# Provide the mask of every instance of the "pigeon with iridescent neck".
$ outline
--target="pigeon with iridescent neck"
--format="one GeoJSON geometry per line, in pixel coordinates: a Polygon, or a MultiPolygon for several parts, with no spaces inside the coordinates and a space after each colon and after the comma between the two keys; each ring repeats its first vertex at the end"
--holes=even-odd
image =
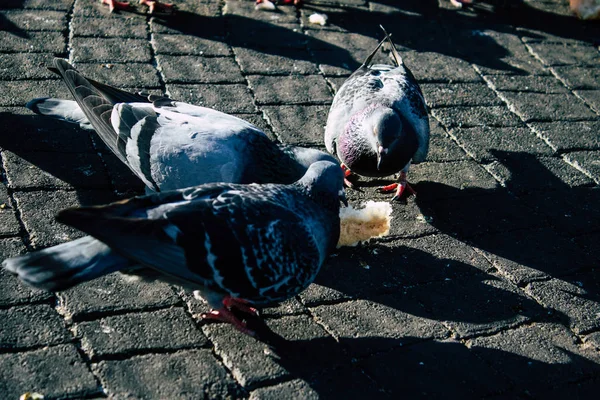
{"type": "Polygon", "coordinates": [[[325,143],[327,150],[339,158],[346,173],[346,178],[352,172],[360,175],[372,177],[382,177],[400,173],[398,182],[379,189],[384,192],[396,191],[393,200],[401,197],[404,192],[415,193],[407,182],[406,177],[410,164],[424,161],[428,152],[429,142],[429,123],[426,105],[420,88],[411,72],[403,62],[390,37],[384,30],[386,37],[367,58],[360,68],[351,75],[338,90],[329,112],[325,134],[325,143]],[[372,60],[385,41],[390,43],[392,57],[395,65],[372,64],[372,60]]]}

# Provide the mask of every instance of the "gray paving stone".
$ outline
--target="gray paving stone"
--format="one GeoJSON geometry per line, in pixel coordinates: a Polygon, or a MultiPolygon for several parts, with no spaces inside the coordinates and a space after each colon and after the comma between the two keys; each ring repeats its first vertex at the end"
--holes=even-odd
{"type": "Polygon", "coordinates": [[[82,338],[82,348],[93,359],[101,359],[115,355],[129,355],[143,353],[150,353],[158,350],[162,352],[166,351],[205,346],[208,342],[205,336],[195,325],[192,319],[186,314],[182,308],[175,308],[140,313],[134,313],[114,316],[110,316],[93,321],[80,323],[75,325],[76,334],[82,338]]]}
{"type": "Polygon", "coordinates": [[[64,35],[60,32],[28,32],[26,38],[16,36],[10,32],[0,31],[0,52],[9,52],[30,53],[47,52],[57,54],[62,54],[66,53],[66,43],[64,35]]]}
{"type": "Polygon", "coordinates": [[[561,43],[547,43],[541,42],[539,43],[530,43],[529,48],[547,65],[553,66],[566,65],[600,65],[600,53],[594,46],[588,45],[569,44],[561,43]]]}
{"type": "Polygon", "coordinates": [[[145,20],[140,18],[120,18],[118,22],[111,18],[90,18],[79,16],[75,16],[71,22],[73,35],[75,37],[118,38],[129,38],[146,39],[147,35],[147,24],[145,20]]]}
{"type": "Polygon", "coordinates": [[[326,123],[329,110],[329,106],[286,106],[266,107],[261,107],[273,127],[276,134],[284,143],[293,145],[306,146],[323,146],[324,128],[326,123]]]}
{"type": "Polygon", "coordinates": [[[4,10],[0,12],[2,15],[2,30],[17,31],[25,30],[26,31],[61,31],[66,28],[67,22],[65,13],[60,11],[36,10],[18,10],[4,10]]]}
{"type": "Polygon", "coordinates": [[[347,77],[334,77],[328,76],[326,79],[327,81],[330,85],[333,90],[334,94],[335,94],[347,79],[347,77]]]}
{"type": "Polygon", "coordinates": [[[577,244],[555,232],[543,229],[519,230],[507,233],[492,234],[471,238],[471,244],[482,251],[484,255],[488,258],[504,277],[519,286],[524,286],[528,283],[533,281],[569,275],[580,270],[594,266],[594,260],[584,253],[577,244]]]}
{"type": "Polygon", "coordinates": [[[308,381],[315,392],[319,394],[319,398],[325,399],[352,398],[387,399],[392,398],[356,365],[350,365],[348,366],[322,372],[308,381]]]}
{"type": "Polygon", "coordinates": [[[553,67],[554,73],[568,85],[572,89],[600,89],[600,68],[566,66],[564,67],[553,67]]]}
{"type": "Polygon", "coordinates": [[[114,195],[108,191],[93,190],[76,192],[66,191],[45,191],[15,192],[14,196],[21,213],[21,217],[30,237],[31,243],[35,248],[40,248],[54,245],[83,236],[81,232],[58,223],[53,219],[58,211],[70,207],[99,204],[105,203],[114,200],[114,195]]]}
{"type": "Polygon", "coordinates": [[[99,376],[105,390],[111,397],[122,398],[128,397],[154,399],[186,399],[198,397],[209,398],[239,398],[243,396],[243,391],[228,374],[226,370],[213,356],[209,350],[182,351],[172,354],[155,354],[136,357],[120,361],[101,361],[94,369],[99,376]],[[171,376],[173,379],[164,379],[171,376]]]}
{"type": "Polygon", "coordinates": [[[20,230],[20,226],[16,217],[15,211],[11,205],[11,203],[6,186],[2,183],[0,183],[0,236],[14,236],[19,234],[20,230]]]}
{"type": "Polygon", "coordinates": [[[371,357],[361,363],[369,375],[374,379],[393,396],[412,398],[430,397],[434,398],[450,396],[464,398],[481,398],[501,391],[509,385],[508,381],[487,365],[466,348],[462,343],[452,340],[435,340],[404,347],[371,357]],[[435,385],[430,384],[433,380],[437,381],[435,385]],[[470,365],[466,370],[463,365],[470,365]],[[392,364],[396,368],[388,368],[392,364]]]}
{"type": "Polygon", "coordinates": [[[458,128],[452,129],[451,134],[459,142],[461,147],[472,157],[478,162],[489,162],[495,160],[504,153],[522,153],[549,156],[554,153],[551,147],[535,136],[535,135],[528,127],[498,127],[480,126],[471,128],[458,128]]]}
{"type": "Polygon", "coordinates": [[[493,106],[481,107],[477,106],[475,107],[460,107],[438,108],[431,110],[431,114],[440,120],[440,122],[448,128],[459,127],[488,126],[499,126],[503,127],[512,126],[519,126],[523,123],[512,113],[505,106],[493,106]]]}
{"type": "Polygon", "coordinates": [[[352,56],[352,55],[345,51],[335,49],[337,50],[310,50],[314,60],[318,65],[320,70],[326,77],[344,77],[344,79],[339,80],[340,84],[360,66],[362,62],[352,56]]]}
{"type": "Polygon", "coordinates": [[[480,62],[476,62],[478,71],[484,75],[549,75],[550,73],[547,67],[531,55],[521,55],[517,57],[511,56],[502,57],[494,59],[490,63],[480,62]]]}
{"type": "Polygon", "coordinates": [[[149,63],[152,57],[150,45],[146,40],[125,38],[90,38],[76,37],[71,40],[72,52],[72,60],[77,63],[80,62],[108,62],[112,63],[139,62],[149,63]]]}
{"type": "Polygon", "coordinates": [[[301,76],[293,75],[284,77],[276,76],[268,76],[252,75],[247,77],[251,88],[254,92],[257,104],[266,105],[299,104],[307,105],[310,104],[328,104],[332,102],[333,97],[324,78],[319,75],[313,75],[301,76]]]}
{"type": "Polygon", "coordinates": [[[227,85],[215,85],[207,84],[205,85],[167,85],[167,89],[171,98],[190,103],[195,105],[212,108],[227,113],[253,113],[257,111],[254,105],[252,96],[247,86],[241,84],[227,85]]]}
{"type": "Polygon", "coordinates": [[[572,333],[562,326],[555,324],[538,323],[499,333],[498,335],[473,339],[467,342],[467,346],[479,357],[483,359],[497,370],[506,375],[519,387],[535,397],[546,391],[549,386],[555,386],[560,383],[572,382],[598,372],[598,357],[597,353],[582,349],[575,344],[576,340],[572,333]]]}
{"type": "Polygon", "coordinates": [[[209,58],[198,56],[173,56],[161,55],[157,56],[159,68],[164,75],[165,83],[245,83],[238,66],[232,57],[213,57],[209,58]]]}
{"type": "Polygon", "coordinates": [[[451,84],[442,83],[432,84],[426,83],[421,85],[421,88],[428,106],[433,108],[451,106],[497,106],[503,104],[496,94],[483,83],[449,83],[451,84]]]}
{"type": "Polygon", "coordinates": [[[574,92],[587,103],[596,113],[600,113],[600,90],[578,90],[574,92]]]}
{"type": "Polygon", "coordinates": [[[597,183],[595,184],[600,184],[600,151],[581,151],[579,152],[574,152],[566,154],[565,157],[569,162],[583,169],[586,173],[590,175],[592,179],[597,183]]]}
{"type": "Polygon", "coordinates": [[[144,7],[140,6],[138,8],[138,2],[130,2],[131,11],[139,11],[139,15],[136,13],[128,11],[120,11],[111,13],[108,7],[100,2],[97,2],[93,0],[79,0],[74,3],[73,15],[77,17],[103,17],[111,20],[116,23],[119,21],[134,17],[141,20],[146,20],[145,15],[143,15],[144,7]]]}
{"type": "Polygon", "coordinates": [[[598,118],[596,114],[589,110],[587,106],[577,98],[571,94],[553,94],[516,92],[504,92],[501,94],[520,117],[527,122],[532,121],[578,120],[587,119],[593,119],[598,118]]]}
{"type": "Polygon", "coordinates": [[[180,300],[169,285],[165,283],[139,280],[135,280],[129,276],[118,273],[114,273],[76,286],[59,294],[60,301],[59,305],[61,313],[66,317],[76,321],[104,316],[117,312],[147,310],[166,307],[178,304],[180,300]]]}
{"type": "Polygon", "coordinates": [[[555,310],[562,315],[566,316],[570,329],[577,334],[583,334],[600,329],[600,300],[598,296],[600,284],[593,270],[592,272],[578,274],[560,279],[554,279],[542,282],[533,282],[527,285],[525,289],[527,293],[546,308],[555,310]]]}
{"type": "Polygon", "coordinates": [[[55,345],[68,342],[72,340],[72,336],[65,326],[64,321],[51,306],[42,304],[34,306],[17,306],[2,310],[0,310],[0,318],[2,321],[3,328],[0,332],[0,350],[9,350],[13,351],[36,347],[55,345]]]}
{"type": "Polygon", "coordinates": [[[9,185],[12,189],[16,190],[50,188],[70,189],[74,188],[89,189],[110,189],[110,183],[100,159],[95,153],[72,153],[62,157],[58,154],[53,152],[21,152],[17,154],[5,150],[2,155],[9,185]],[[58,158],[61,162],[57,163],[58,158]]]}
{"type": "Polygon", "coordinates": [[[585,345],[593,349],[600,350],[600,332],[595,332],[585,336],[583,340],[585,345]]]}
{"type": "Polygon", "coordinates": [[[273,331],[276,341],[274,348],[238,332],[231,325],[219,324],[209,324],[202,328],[214,345],[215,351],[238,382],[248,389],[273,381],[295,376],[313,376],[329,366],[348,362],[335,342],[321,327],[307,316],[301,315],[266,321],[269,329],[273,331]],[[306,358],[305,354],[311,354],[311,358],[306,358]],[[255,365],[262,365],[258,370],[255,365]]]}
{"type": "Polygon", "coordinates": [[[539,398],[549,398],[554,396],[557,398],[564,398],[568,397],[579,400],[592,399],[596,396],[598,387],[600,384],[600,380],[592,378],[586,381],[563,385],[559,387],[541,389],[539,393],[539,398]]]}
{"type": "Polygon", "coordinates": [[[398,294],[374,298],[373,301],[363,300],[358,300],[331,305],[324,305],[310,309],[317,320],[329,331],[333,333],[338,341],[348,348],[352,357],[359,357],[429,339],[448,337],[449,331],[439,322],[422,316],[425,310],[417,310],[420,306],[406,296],[398,294]]]}
{"type": "Polygon", "coordinates": [[[350,32],[342,32],[319,30],[308,30],[307,35],[311,38],[318,39],[309,41],[309,50],[330,50],[333,48],[345,49],[349,52],[360,56],[359,58],[363,59],[378,45],[378,40],[373,37],[358,33],[350,32]]]}
{"type": "MultiPolygon", "coordinates": [[[[117,192],[125,195],[125,197],[129,197],[142,194],[145,194],[145,184],[119,159],[109,150],[107,149],[101,152],[101,157],[104,164],[112,185],[117,192]]],[[[100,141],[99,137],[96,141],[100,141]]]]}
{"type": "Polygon", "coordinates": [[[559,80],[552,76],[536,75],[491,75],[486,78],[491,84],[494,89],[501,91],[531,92],[546,93],[568,93],[568,90],[559,80]]]}
{"type": "Polygon", "coordinates": [[[249,49],[241,47],[235,47],[234,51],[243,73],[249,75],[288,75],[292,74],[305,75],[314,75],[320,73],[317,65],[310,61],[310,56],[307,50],[301,49],[295,49],[281,50],[277,55],[265,53],[259,50],[249,49]]]}
{"type": "Polygon", "coordinates": [[[229,56],[232,54],[229,46],[220,37],[210,38],[199,37],[191,35],[153,34],[152,39],[152,43],[155,49],[156,54],[177,55],[215,56],[229,56]]]}
{"type": "Polygon", "coordinates": [[[38,392],[49,398],[64,397],[81,397],[98,392],[99,388],[95,379],[73,345],[65,344],[28,352],[3,354],[0,355],[0,363],[4,366],[0,371],[0,393],[7,398],[17,398],[27,392],[38,392]]]}
{"type": "Polygon", "coordinates": [[[296,11],[294,7],[281,7],[277,8],[276,12],[267,12],[256,10],[252,3],[242,2],[233,0],[225,0],[224,15],[231,15],[242,16],[246,18],[252,18],[252,20],[261,21],[276,24],[293,24],[297,23],[296,11]]]}
{"type": "MultiPolygon", "coordinates": [[[[3,82],[3,95],[0,101],[1,106],[23,106],[32,99],[42,97],[48,97],[69,98],[70,95],[65,85],[58,80],[43,80],[39,81],[11,81],[3,82]]],[[[21,109],[10,114],[18,114],[19,118],[23,115],[31,115],[31,112],[21,109]]],[[[3,120],[7,119],[18,118],[8,114],[9,110],[5,113],[1,114],[3,120]]],[[[50,121],[50,118],[43,118],[42,121],[50,121]]],[[[57,126],[52,121],[47,124],[57,126]]],[[[44,127],[41,123],[37,126],[44,127]]],[[[67,124],[61,124],[62,127],[67,124]]],[[[11,140],[17,140],[15,137],[11,140]]]]}
{"type": "Polygon", "coordinates": [[[107,63],[103,64],[85,63],[76,65],[77,69],[88,78],[91,78],[103,83],[122,88],[127,88],[136,87],[143,88],[160,88],[160,83],[157,70],[151,64],[139,63],[117,64],[107,63]]]}
{"type": "Polygon", "coordinates": [[[310,400],[316,400],[320,398],[319,393],[310,387],[310,386],[306,381],[299,379],[289,381],[271,386],[261,388],[257,389],[250,393],[249,400],[273,400],[277,399],[286,400],[291,400],[299,398],[310,400]]]}
{"type": "Polygon", "coordinates": [[[72,4],[72,0],[57,0],[49,3],[48,1],[44,0],[6,0],[5,4],[7,9],[13,8],[17,8],[21,6],[25,9],[55,10],[62,11],[67,11],[71,8],[72,4]]]}
{"type": "Polygon", "coordinates": [[[600,149],[600,138],[597,133],[600,131],[600,121],[583,121],[577,122],[557,121],[546,123],[532,123],[530,125],[539,136],[540,136],[556,151],[564,152],[569,150],[588,149],[600,149]]]}
{"type": "Polygon", "coordinates": [[[477,73],[467,62],[458,58],[431,52],[420,53],[414,52],[402,53],[403,60],[413,73],[416,78],[419,82],[481,82],[482,78],[477,73]]]}
{"type": "Polygon", "coordinates": [[[55,75],[51,72],[47,70],[46,66],[50,66],[53,56],[49,54],[27,53],[15,53],[13,54],[0,54],[0,80],[5,81],[10,81],[30,79],[54,79],[55,75]]]}
{"type": "Polygon", "coordinates": [[[429,151],[427,157],[427,161],[434,162],[441,162],[460,161],[467,160],[468,158],[467,154],[454,142],[452,140],[440,123],[435,118],[430,118],[429,124],[430,126],[430,136],[429,151]]]}
{"type": "Polygon", "coordinates": [[[264,117],[264,113],[256,114],[248,114],[245,113],[241,114],[236,114],[237,117],[247,121],[251,123],[263,131],[272,141],[278,142],[279,140],[273,132],[271,127],[269,123],[264,117]]]}

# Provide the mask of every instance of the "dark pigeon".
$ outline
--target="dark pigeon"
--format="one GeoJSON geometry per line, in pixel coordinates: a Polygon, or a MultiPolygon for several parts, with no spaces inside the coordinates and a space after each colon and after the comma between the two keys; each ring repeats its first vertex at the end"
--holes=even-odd
{"type": "Polygon", "coordinates": [[[102,206],[67,209],[58,214],[57,220],[81,230],[95,238],[86,237],[36,252],[5,260],[1,265],[30,285],[38,288],[55,291],[120,270],[137,263],[159,272],[162,280],[181,285],[192,291],[198,291],[214,310],[204,317],[230,322],[246,333],[253,333],[231,312],[232,308],[255,313],[253,307],[283,301],[299,293],[313,281],[326,258],[336,247],[340,235],[339,200],[344,201],[343,173],[337,163],[321,161],[313,164],[298,182],[288,185],[277,184],[249,185],[214,183],[191,188],[152,194],[102,206]]]}
{"type": "Polygon", "coordinates": [[[325,135],[325,144],[329,152],[338,156],[348,177],[350,171],[364,176],[375,177],[388,176],[401,172],[397,183],[383,187],[383,191],[396,191],[394,199],[399,198],[405,189],[414,193],[406,181],[406,174],[411,163],[423,162],[428,152],[429,140],[429,123],[426,105],[420,88],[411,72],[403,62],[390,37],[384,30],[386,37],[367,58],[361,67],[352,74],[339,89],[333,101],[328,117],[325,135]],[[390,45],[394,65],[371,64],[373,57],[386,40],[390,45]]]}

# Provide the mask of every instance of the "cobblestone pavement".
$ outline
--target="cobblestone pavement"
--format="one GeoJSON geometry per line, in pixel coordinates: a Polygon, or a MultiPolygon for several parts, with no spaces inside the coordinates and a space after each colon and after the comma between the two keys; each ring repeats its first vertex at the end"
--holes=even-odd
{"type": "MultiPolygon", "coordinates": [[[[92,78],[128,89],[143,89],[238,115],[265,129],[273,139],[288,143],[321,147],[326,115],[335,90],[381,39],[380,23],[392,32],[405,60],[421,84],[431,110],[432,141],[428,161],[412,168],[410,176],[419,196],[394,205],[392,235],[368,245],[342,249],[331,258],[313,286],[291,301],[263,312],[267,325],[256,323],[262,342],[243,335],[226,325],[202,322],[198,316],[206,307],[170,285],[132,282],[116,274],[55,294],[31,290],[0,270],[0,399],[15,399],[28,390],[42,393],[48,398],[240,398],[263,399],[308,398],[597,398],[600,386],[600,276],[597,271],[600,236],[600,69],[600,24],[583,23],[570,16],[566,0],[529,1],[508,11],[483,1],[476,10],[456,11],[447,0],[311,0],[300,12],[286,5],[277,13],[254,11],[253,1],[175,0],[180,10],[176,17],[150,18],[141,5],[134,12],[110,13],[93,0],[2,0],[0,7],[0,162],[0,259],[76,238],[80,233],[55,223],[52,215],[66,206],[102,203],[139,192],[143,187],[95,136],[68,124],[34,116],[22,106],[34,96],[69,96],[64,86],[45,67],[54,56],[67,57],[92,78]],[[317,10],[327,13],[329,26],[308,25],[308,16],[317,10]]],[[[374,193],[374,187],[389,180],[363,180],[363,192],[349,191],[351,201],[388,198],[374,193]]]]}

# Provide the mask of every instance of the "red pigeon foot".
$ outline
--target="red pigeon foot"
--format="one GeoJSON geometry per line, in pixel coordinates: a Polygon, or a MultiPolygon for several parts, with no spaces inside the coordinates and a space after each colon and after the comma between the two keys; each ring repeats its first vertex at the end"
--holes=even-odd
{"type": "Polygon", "coordinates": [[[115,0],[101,0],[101,3],[109,6],[110,13],[111,11],[112,13],[115,9],[120,10],[124,10],[128,9],[130,5],[129,2],[122,2],[115,0]]]}

